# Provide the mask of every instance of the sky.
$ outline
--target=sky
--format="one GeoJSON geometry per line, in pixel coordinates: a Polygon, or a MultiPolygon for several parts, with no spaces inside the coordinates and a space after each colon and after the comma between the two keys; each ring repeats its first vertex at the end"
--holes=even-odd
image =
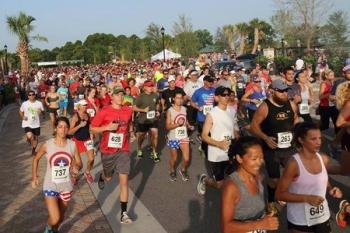
{"type": "MultiPolygon", "coordinates": [[[[66,42],[79,40],[84,41],[89,34],[98,33],[110,33],[114,35],[124,34],[128,36],[135,34],[141,37],[145,35],[146,28],[152,22],[165,27],[166,33],[171,34],[173,22],[177,21],[179,15],[183,14],[190,18],[192,24],[194,29],[207,29],[214,35],[217,28],[227,24],[233,24],[241,22],[247,22],[254,18],[258,18],[268,21],[276,10],[275,0],[171,0],[92,0],[1,0],[0,15],[0,50],[6,44],[10,52],[14,52],[16,47],[17,39],[14,35],[9,32],[6,23],[6,16],[16,16],[21,11],[36,18],[33,24],[35,29],[32,35],[38,34],[47,38],[49,42],[41,42],[33,41],[31,46],[43,49],[51,49],[58,46],[63,46],[66,42]]],[[[333,0],[335,4],[332,10],[345,10],[350,16],[350,0],[333,0]]]]}

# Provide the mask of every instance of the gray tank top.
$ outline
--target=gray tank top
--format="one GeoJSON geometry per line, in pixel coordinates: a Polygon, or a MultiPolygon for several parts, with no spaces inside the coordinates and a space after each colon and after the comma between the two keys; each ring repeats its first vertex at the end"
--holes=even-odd
{"type": "Polygon", "coordinates": [[[46,144],[47,148],[46,159],[47,157],[47,167],[43,186],[43,190],[49,190],[59,192],[71,191],[73,189],[70,176],[70,167],[74,156],[75,150],[75,143],[68,138],[65,147],[61,147],[55,144],[54,138],[51,139],[47,140],[46,144]]]}
{"type": "Polygon", "coordinates": [[[230,177],[236,184],[239,188],[240,192],[240,199],[235,208],[234,220],[241,221],[250,221],[257,220],[263,217],[265,213],[265,209],[266,204],[265,203],[264,190],[263,186],[261,182],[259,182],[259,191],[256,195],[252,195],[248,190],[245,185],[240,178],[237,172],[235,172],[230,175],[230,177]]]}

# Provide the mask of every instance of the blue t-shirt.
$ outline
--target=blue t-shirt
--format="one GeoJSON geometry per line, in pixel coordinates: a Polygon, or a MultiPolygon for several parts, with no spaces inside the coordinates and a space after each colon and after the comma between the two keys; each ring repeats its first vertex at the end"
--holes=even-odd
{"type": "MultiPolygon", "coordinates": [[[[203,87],[197,89],[192,96],[192,101],[198,105],[199,107],[203,107],[205,105],[214,105],[214,98],[215,88],[211,88],[207,89],[203,87]]],[[[204,111],[198,111],[197,114],[197,121],[200,122],[204,122],[205,120],[205,116],[203,112],[204,111]]]]}
{"type": "Polygon", "coordinates": [[[63,87],[59,87],[61,88],[58,88],[57,93],[58,93],[60,97],[60,101],[63,102],[68,102],[68,88],[63,87]]]}

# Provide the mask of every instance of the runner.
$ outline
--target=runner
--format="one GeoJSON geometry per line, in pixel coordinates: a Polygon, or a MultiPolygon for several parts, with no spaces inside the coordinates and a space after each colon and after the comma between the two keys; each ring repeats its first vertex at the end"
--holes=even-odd
{"type": "Polygon", "coordinates": [[[278,218],[265,212],[267,208],[264,194],[263,177],[261,171],[264,161],[264,157],[261,143],[257,138],[249,136],[244,136],[237,141],[230,151],[235,158],[234,163],[235,170],[224,183],[223,188],[221,204],[221,228],[223,233],[238,232],[266,232],[266,230],[277,230],[279,225],[278,218]]]}
{"type": "Polygon", "coordinates": [[[45,155],[48,161],[43,186],[43,193],[48,212],[48,221],[44,233],[57,233],[60,226],[64,219],[64,215],[68,205],[68,203],[72,196],[73,189],[70,177],[71,173],[77,173],[77,168],[75,167],[75,163],[81,163],[75,144],[71,140],[67,139],[67,136],[69,128],[69,122],[67,118],[63,117],[59,117],[55,122],[55,136],[41,145],[32,162],[32,179],[31,184],[34,189],[39,185],[38,168],[39,162],[43,155],[45,155]]]}
{"type": "Polygon", "coordinates": [[[91,124],[90,131],[94,134],[102,134],[102,138],[100,143],[101,159],[103,171],[100,175],[98,182],[98,186],[101,190],[104,189],[105,182],[111,180],[115,170],[118,174],[119,180],[121,212],[120,222],[124,224],[132,223],[132,221],[127,214],[128,190],[128,176],[130,172],[130,150],[129,133],[132,132],[132,127],[131,123],[132,111],[129,106],[122,106],[124,91],[124,89],[118,87],[113,90],[111,98],[112,100],[111,105],[104,108],[98,112],[91,124]]]}
{"type": "Polygon", "coordinates": [[[158,138],[158,118],[160,115],[159,110],[160,106],[157,94],[153,93],[154,85],[153,81],[145,81],[143,87],[144,91],[141,95],[137,97],[133,106],[133,110],[139,114],[136,115],[137,149],[137,158],[140,159],[143,157],[142,146],[147,131],[150,135],[151,139],[151,144],[152,150],[151,157],[156,163],[160,161],[160,156],[157,152],[158,138]]]}
{"type": "Polygon", "coordinates": [[[67,116],[68,98],[68,88],[66,87],[66,83],[63,81],[62,81],[60,86],[57,91],[58,96],[59,94],[60,100],[59,105],[60,111],[60,115],[67,117],[65,116],[67,116]]]}
{"type": "Polygon", "coordinates": [[[191,125],[193,125],[196,123],[196,119],[197,111],[194,107],[191,106],[191,98],[195,91],[202,87],[202,81],[201,83],[198,79],[198,73],[196,70],[192,70],[189,74],[189,78],[190,77],[185,84],[184,89],[184,91],[186,95],[185,99],[187,102],[187,112],[188,120],[191,125]]]}
{"type": "Polygon", "coordinates": [[[198,89],[193,93],[191,101],[191,105],[195,110],[196,108],[197,114],[196,121],[198,129],[198,140],[201,142],[200,151],[203,151],[206,156],[207,154],[207,149],[208,145],[204,142],[203,144],[201,137],[203,126],[205,119],[206,115],[210,112],[214,105],[214,96],[215,88],[213,88],[214,80],[211,76],[206,76],[203,78],[204,84],[204,86],[198,89]]]}
{"type": "Polygon", "coordinates": [[[176,181],[176,170],[175,166],[178,158],[177,150],[180,149],[183,157],[182,162],[181,168],[178,170],[181,176],[183,181],[189,181],[188,169],[190,157],[189,139],[187,132],[187,128],[194,128],[188,124],[187,119],[186,109],[183,105],[184,94],[182,90],[178,92],[175,92],[174,97],[172,100],[172,106],[167,110],[166,115],[166,129],[169,130],[168,135],[167,134],[168,140],[167,145],[169,148],[171,157],[169,161],[170,171],[170,181],[176,181]]]}
{"type": "Polygon", "coordinates": [[[106,106],[109,106],[111,103],[111,98],[109,94],[108,95],[108,90],[106,86],[104,85],[102,85],[101,88],[101,90],[99,94],[99,101],[101,105],[101,109],[102,108],[106,106]]]}
{"type": "MultiPolygon", "coordinates": [[[[39,92],[40,99],[43,105],[44,109],[47,108],[44,106],[46,106],[45,102],[46,96],[48,92],[49,88],[48,84],[47,86],[44,79],[41,79],[39,83],[38,90],[38,94],[39,92]]],[[[45,114],[43,114],[43,117],[45,117],[45,114]]]]}
{"type": "Polygon", "coordinates": [[[35,151],[38,144],[38,138],[40,135],[40,115],[44,110],[42,103],[40,101],[36,100],[36,96],[34,91],[29,91],[28,94],[28,100],[22,103],[21,108],[20,106],[19,114],[22,120],[22,128],[24,128],[24,130],[26,137],[27,141],[31,146],[32,150],[31,154],[35,156],[35,151]]]}
{"type": "Polygon", "coordinates": [[[90,88],[88,88],[87,93],[87,99],[86,97],[87,105],[86,110],[89,115],[89,117],[91,118],[91,122],[99,110],[100,108],[100,104],[99,100],[96,96],[96,88],[92,87],[90,88]]]}
{"type": "Polygon", "coordinates": [[[210,176],[209,178],[205,173],[201,175],[197,186],[197,190],[200,195],[204,195],[206,191],[206,186],[210,186],[219,189],[222,187],[225,176],[225,171],[229,163],[228,150],[231,143],[231,140],[237,138],[239,134],[238,127],[234,122],[227,108],[231,92],[230,88],[226,88],[221,86],[215,90],[215,101],[219,104],[207,114],[203,128],[202,137],[204,142],[208,143],[208,158],[209,164],[208,164],[210,176]]]}
{"type": "Polygon", "coordinates": [[[316,232],[329,233],[331,232],[329,220],[330,216],[330,212],[326,198],[327,189],[332,197],[338,198],[342,198],[342,193],[339,188],[331,186],[328,180],[328,175],[326,167],[329,162],[329,158],[324,155],[320,155],[319,152],[321,145],[321,132],[317,125],[311,122],[304,122],[296,125],[294,135],[294,141],[298,149],[298,153],[294,154],[286,166],[277,188],[276,195],[277,200],[287,202],[287,212],[288,228],[292,232],[316,232]]]}
{"type": "Polygon", "coordinates": [[[161,93],[161,100],[162,112],[166,112],[172,105],[175,94],[181,92],[183,95],[184,96],[186,95],[182,88],[176,87],[175,82],[175,76],[171,75],[170,75],[168,79],[169,87],[161,93]]]}
{"type": "MultiPolygon", "coordinates": [[[[296,80],[298,84],[300,87],[300,101],[296,103],[296,102],[294,103],[298,104],[298,109],[299,115],[304,119],[302,120],[306,121],[312,122],[312,119],[310,115],[310,105],[312,104],[313,96],[312,98],[313,94],[312,86],[308,85],[308,83],[306,73],[301,70],[300,72],[295,75],[296,80]]],[[[299,95],[298,97],[294,97],[299,99],[299,95]]]]}
{"type": "Polygon", "coordinates": [[[51,85],[45,99],[46,106],[48,107],[48,110],[50,118],[51,127],[52,129],[56,128],[54,126],[57,114],[57,112],[59,109],[59,96],[56,91],[56,87],[53,85],[51,85]]]}
{"type": "Polygon", "coordinates": [[[274,202],[274,196],[275,190],[280,174],[280,165],[284,166],[291,155],[295,153],[295,151],[291,144],[293,137],[292,132],[294,125],[299,121],[297,113],[296,115],[297,108],[293,102],[288,100],[288,94],[287,96],[288,87],[283,80],[278,79],[273,81],[270,87],[270,96],[259,107],[253,117],[250,131],[259,138],[264,141],[264,147],[265,165],[270,179],[268,185],[268,200],[270,203],[274,202]]]}
{"type": "MultiPolygon", "coordinates": [[[[83,153],[87,153],[87,165],[85,170],[84,175],[86,179],[89,183],[93,183],[93,178],[91,175],[91,171],[93,167],[94,161],[94,147],[92,139],[89,132],[90,118],[87,112],[87,106],[88,104],[86,100],[80,100],[77,105],[77,112],[74,113],[70,121],[69,135],[73,135],[72,139],[75,143],[80,157],[83,153]]],[[[73,181],[76,181],[76,177],[73,177],[73,181]]],[[[80,163],[79,165],[81,168],[82,166],[80,163]]]]}
{"type": "Polygon", "coordinates": [[[251,88],[247,89],[245,93],[242,97],[241,99],[242,101],[247,103],[246,106],[248,113],[249,120],[253,119],[254,114],[259,106],[263,103],[264,99],[266,99],[266,95],[264,90],[261,86],[261,80],[262,79],[257,76],[252,77],[253,85],[251,85],[251,88]]]}

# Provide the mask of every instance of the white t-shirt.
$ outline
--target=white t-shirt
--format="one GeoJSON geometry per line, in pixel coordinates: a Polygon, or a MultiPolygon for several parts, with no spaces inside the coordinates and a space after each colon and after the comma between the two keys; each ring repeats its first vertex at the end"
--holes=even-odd
{"type": "Polygon", "coordinates": [[[20,111],[24,113],[24,117],[28,118],[26,119],[28,120],[22,120],[22,128],[29,127],[33,129],[35,128],[39,128],[40,126],[39,110],[44,111],[44,110],[43,106],[41,102],[37,100],[34,103],[28,100],[24,102],[23,102],[20,108],[20,111]]]}
{"type": "Polygon", "coordinates": [[[35,92],[36,95],[38,92],[38,88],[39,84],[35,81],[32,81],[28,83],[29,87],[30,90],[35,92]]]}
{"type": "Polygon", "coordinates": [[[204,85],[199,81],[197,79],[197,82],[193,82],[190,80],[188,80],[185,85],[184,88],[184,92],[185,92],[187,96],[192,97],[192,96],[196,90],[202,87],[204,85]]]}

